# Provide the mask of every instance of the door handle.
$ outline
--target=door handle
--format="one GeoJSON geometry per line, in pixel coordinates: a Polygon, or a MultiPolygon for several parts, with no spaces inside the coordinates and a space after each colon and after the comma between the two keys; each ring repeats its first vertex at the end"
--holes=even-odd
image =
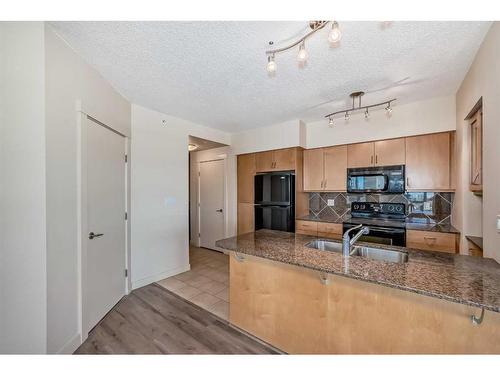
{"type": "Polygon", "coordinates": [[[95,234],[94,232],[90,232],[88,238],[90,239],[94,239],[96,237],[100,237],[104,235],[103,233],[99,233],[95,234]]]}
{"type": "Polygon", "coordinates": [[[216,212],[221,212],[222,214],[223,210],[224,209],[217,209],[216,212]]]}

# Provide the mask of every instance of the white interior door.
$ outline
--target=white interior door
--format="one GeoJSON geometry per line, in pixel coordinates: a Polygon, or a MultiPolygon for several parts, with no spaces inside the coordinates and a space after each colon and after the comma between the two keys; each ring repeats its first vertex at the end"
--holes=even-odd
{"type": "Polygon", "coordinates": [[[224,167],[224,160],[215,160],[200,163],[200,177],[199,181],[200,191],[199,201],[200,223],[200,246],[211,249],[218,249],[215,245],[216,241],[225,237],[225,216],[224,207],[225,195],[224,182],[225,178],[224,167]]]}
{"type": "Polygon", "coordinates": [[[124,137],[89,119],[87,123],[87,225],[88,231],[87,235],[86,280],[86,309],[89,329],[96,325],[118,301],[122,298],[125,293],[126,243],[125,218],[126,197],[125,192],[125,141],[124,137]]]}

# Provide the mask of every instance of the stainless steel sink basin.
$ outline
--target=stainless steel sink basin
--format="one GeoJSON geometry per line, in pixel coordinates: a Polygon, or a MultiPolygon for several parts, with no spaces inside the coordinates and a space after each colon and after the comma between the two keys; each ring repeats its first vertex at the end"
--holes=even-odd
{"type": "Polygon", "coordinates": [[[318,239],[320,240],[314,240],[304,245],[307,247],[325,251],[328,251],[342,253],[342,243],[318,239]]]}
{"type": "Polygon", "coordinates": [[[354,246],[352,250],[350,255],[357,256],[365,257],[369,259],[398,263],[406,263],[408,260],[408,254],[402,251],[392,250],[362,246],[354,246]]]}
{"type": "MultiPolygon", "coordinates": [[[[398,263],[406,263],[408,260],[408,255],[406,252],[365,246],[353,246],[350,255],[353,256],[359,256],[374,260],[398,263]]],[[[342,253],[342,243],[319,239],[305,244],[306,247],[312,248],[324,251],[342,253]]]]}

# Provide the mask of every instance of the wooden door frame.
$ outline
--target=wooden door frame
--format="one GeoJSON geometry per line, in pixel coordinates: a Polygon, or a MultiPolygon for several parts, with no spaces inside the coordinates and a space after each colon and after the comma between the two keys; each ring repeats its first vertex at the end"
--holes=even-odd
{"type": "Polygon", "coordinates": [[[125,177],[125,210],[127,213],[127,221],[124,220],[125,230],[125,245],[124,252],[126,269],[128,270],[128,275],[124,279],[124,295],[130,294],[131,288],[130,258],[131,260],[130,236],[130,138],[109,126],[108,126],[82,110],[81,102],[77,102],[77,225],[77,263],[78,285],[78,328],[80,335],[80,343],[82,343],[87,339],[89,331],[94,327],[89,327],[86,320],[87,314],[87,251],[88,215],[87,208],[88,200],[87,183],[88,185],[87,166],[87,122],[91,121],[123,137],[124,141],[124,155],[127,155],[127,164],[124,159],[125,177]]]}
{"type": "Polygon", "coordinates": [[[218,161],[223,161],[223,169],[224,173],[223,180],[223,196],[224,194],[223,202],[224,218],[223,220],[224,238],[227,237],[228,229],[228,211],[227,213],[228,201],[227,186],[228,182],[227,175],[227,158],[216,158],[212,159],[200,161],[197,162],[197,177],[198,181],[197,186],[197,192],[196,196],[197,202],[197,217],[198,231],[199,235],[197,237],[196,243],[199,248],[201,245],[201,203],[200,205],[201,197],[201,163],[204,163],[218,161]]]}

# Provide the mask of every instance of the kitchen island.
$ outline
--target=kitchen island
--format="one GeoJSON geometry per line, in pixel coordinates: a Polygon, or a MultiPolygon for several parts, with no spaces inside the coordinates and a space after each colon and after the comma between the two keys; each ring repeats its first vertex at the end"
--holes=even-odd
{"type": "Polygon", "coordinates": [[[408,261],[402,264],[377,261],[358,256],[343,257],[340,253],[317,250],[305,246],[316,237],[266,230],[261,230],[216,242],[218,246],[230,252],[230,323],[289,353],[500,353],[500,265],[493,260],[466,256],[393,248],[408,251],[408,261]],[[480,324],[472,323],[471,316],[480,317],[484,308],[484,315],[480,324]]]}

